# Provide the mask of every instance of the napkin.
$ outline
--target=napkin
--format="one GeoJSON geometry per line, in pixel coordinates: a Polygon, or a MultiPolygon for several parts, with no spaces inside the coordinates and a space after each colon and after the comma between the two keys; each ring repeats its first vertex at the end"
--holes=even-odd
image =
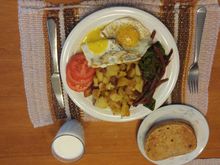
{"type": "Polygon", "coordinates": [[[18,0],[18,14],[20,37],[20,42],[25,90],[27,102],[27,109],[32,123],[34,127],[39,127],[51,124],[59,119],[63,119],[70,116],[83,121],[95,121],[95,119],[81,111],[72,101],[63,89],[63,93],[65,104],[65,109],[60,109],[55,98],[51,85],[50,77],[51,75],[51,57],[49,49],[46,21],[48,17],[54,18],[58,27],[58,54],[60,55],[65,39],[77,23],[83,18],[93,12],[100,9],[112,6],[132,6],[148,12],[154,15],[164,23],[175,38],[179,50],[180,62],[180,72],[176,86],[170,97],[170,103],[179,103],[188,104],[195,107],[205,115],[208,109],[208,88],[217,39],[219,28],[220,14],[217,0],[192,1],[184,0],[180,1],[140,0],[133,1],[131,0],[100,0],[82,1],[78,4],[53,4],[42,1],[34,0],[18,0]],[[196,10],[200,5],[204,5],[207,9],[207,13],[202,40],[199,61],[200,70],[199,89],[198,94],[190,94],[187,85],[187,75],[189,67],[192,62],[194,47],[196,10]]]}

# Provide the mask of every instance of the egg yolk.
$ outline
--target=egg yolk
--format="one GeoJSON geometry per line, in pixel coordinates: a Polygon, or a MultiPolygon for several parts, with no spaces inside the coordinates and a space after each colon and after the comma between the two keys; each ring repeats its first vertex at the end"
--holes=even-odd
{"type": "Polygon", "coordinates": [[[96,40],[101,40],[102,39],[101,34],[102,27],[99,27],[89,32],[84,38],[82,43],[91,42],[98,41],[96,40]]]}
{"type": "Polygon", "coordinates": [[[101,39],[103,40],[99,40],[94,42],[88,42],[87,44],[90,51],[95,55],[99,55],[104,52],[105,52],[106,48],[107,50],[108,44],[108,40],[106,39],[101,39]]]}
{"type": "Polygon", "coordinates": [[[122,47],[132,47],[136,46],[138,42],[140,39],[140,35],[136,28],[132,26],[127,25],[129,26],[124,26],[120,27],[116,35],[116,39],[122,47]]]}

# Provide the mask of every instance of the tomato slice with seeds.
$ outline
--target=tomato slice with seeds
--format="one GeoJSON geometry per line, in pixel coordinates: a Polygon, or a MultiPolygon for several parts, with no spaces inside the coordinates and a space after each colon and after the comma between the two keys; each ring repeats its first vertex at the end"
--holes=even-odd
{"type": "Polygon", "coordinates": [[[86,84],[92,81],[93,81],[93,76],[91,76],[87,78],[80,78],[76,76],[73,75],[75,74],[72,74],[71,70],[68,64],[66,68],[66,73],[67,79],[75,84],[86,84]]]}
{"type": "Polygon", "coordinates": [[[78,92],[84,91],[88,88],[89,88],[93,81],[93,78],[95,73],[95,69],[88,66],[88,63],[83,53],[78,53],[71,57],[66,67],[66,80],[69,87],[74,90],[78,92]]]}
{"type": "Polygon", "coordinates": [[[77,92],[82,92],[89,88],[92,83],[92,81],[86,84],[76,84],[72,82],[67,80],[67,83],[69,87],[73,90],[77,92]]]}
{"type": "Polygon", "coordinates": [[[88,66],[88,63],[83,53],[78,53],[72,57],[71,58],[69,62],[68,63],[69,66],[71,71],[72,77],[75,79],[87,79],[89,77],[94,76],[95,72],[95,69],[88,66]]]}

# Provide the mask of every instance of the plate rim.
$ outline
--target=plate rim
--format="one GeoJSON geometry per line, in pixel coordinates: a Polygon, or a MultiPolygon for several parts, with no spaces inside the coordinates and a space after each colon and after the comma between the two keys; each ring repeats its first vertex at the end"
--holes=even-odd
{"type": "MultiPolygon", "coordinates": [[[[176,52],[175,56],[176,63],[179,65],[175,65],[175,70],[176,70],[174,78],[172,78],[170,87],[169,88],[166,95],[167,95],[166,99],[164,99],[163,103],[157,107],[156,108],[155,110],[163,104],[164,102],[169,96],[173,90],[178,79],[180,65],[179,60],[179,52],[175,41],[169,30],[167,28],[160,20],[151,14],[143,10],[132,7],[124,7],[118,6],[116,7],[110,7],[99,10],[92,13],[83,18],[72,30],[68,36],[63,46],[60,63],[61,77],[62,81],[64,82],[63,85],[64,89],[68,94],[68,89],[64,76],[64,72],[66,64],[64,64],[64,55],[67,50],[70,41],[73,36],[73,33],[74,29],[78,28],[84,24],[89,19],[95,17],[95,15],[99,14],[104,12],[107,16],[108,15],[116,10],[120,10],[120,12],[130,12],[128,11],[134,12],[138,12],[152,18],[153,19],[162,26],[162,28],[168,32],[169,37],[174,44],[174,48],[176,52]]],[[[108,114],[101,114],[100,112],[96,112],[88,110],[84,110],[87,108],[85,106],[80,103],[70,95],[69,95],[72,101],[78,106],[86,113],[98,119],[105,120],[103,121],[120,122],[132,121],[135,120],[140,119],[146,116],[152,112],[146,110],[146,113],[141,113],[135,116],[124,117],[122,118],[112,116],[108,114]]]]}
{"type": "MultiPolygon", "coordinates": [[[[169,158],[167,159],[156,161],[151,160],[146,154],[142,152],[141,148],[140,139],[139,137],[143,135],[141,132],[142,130],[146,131],[150,130],[148,128],[147,130],[142,127],[146,126],[146,124],[148,121],[148,119],[152,117],[152,115],[154,116],[155,118],[152,124],[156,123],[156,121],[155,120],[162,116],[155,117],[158,113],[159,113],[160,116],[162,114],[158,111],[174,111],[180,107],[178,114],[181,110],[181,109],[190,110],[195,112],[197,116],[199,116],[204,121],[202,121],[205,126],[205,128],[204,128],[207,133],[205,139],[207,140],[204,142],[204,146],[200,149],[201,150],[197,149],[196,155],[189,160],[184,162],[185,161],[179,163],[182,164],[184,164],[189,162],[193,160],[200,155],[207,145],[207,144],[209,140],[210,133],[210,129],[208,121],[204,115],[199,110],[192,106],[184,104],[171,104],[169,105],[163,106],[156,110],[159,110],[154,112],[150,114],[144,118],[140,125],[138,129],[136,139],[137,137],[137,142],[139,151],[145,159],[155,164],[162,165],[168,165],[170,164],[169,160],[170,162],[169,158]],[[160,163],[162,162],[160,161],[166,161],[164,162],[160,163]]],[[[176,120],[170,116],[165,120],[176,120]]],[[[190,154],[192,153],[187,153],[190,154]]],[[[182,156],[184,155],[179,155],[182,156]]],[[[158,122],[160,122],[159,120],[158,122]]]]}

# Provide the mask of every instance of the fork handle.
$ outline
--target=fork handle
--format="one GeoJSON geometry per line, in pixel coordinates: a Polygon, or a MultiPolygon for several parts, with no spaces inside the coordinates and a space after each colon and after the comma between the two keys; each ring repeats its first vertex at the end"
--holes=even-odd
{"type": "Polygon", "coordinates": [[[201,6],[201,7],[197,9],[196,27],[195,46],[194,62],[194,63],[198,62],[198,59],[200,51],[201,39],[202,39],[203,29],[206,16],[207,11],[205,7],[203,6],[201,6]]]}

